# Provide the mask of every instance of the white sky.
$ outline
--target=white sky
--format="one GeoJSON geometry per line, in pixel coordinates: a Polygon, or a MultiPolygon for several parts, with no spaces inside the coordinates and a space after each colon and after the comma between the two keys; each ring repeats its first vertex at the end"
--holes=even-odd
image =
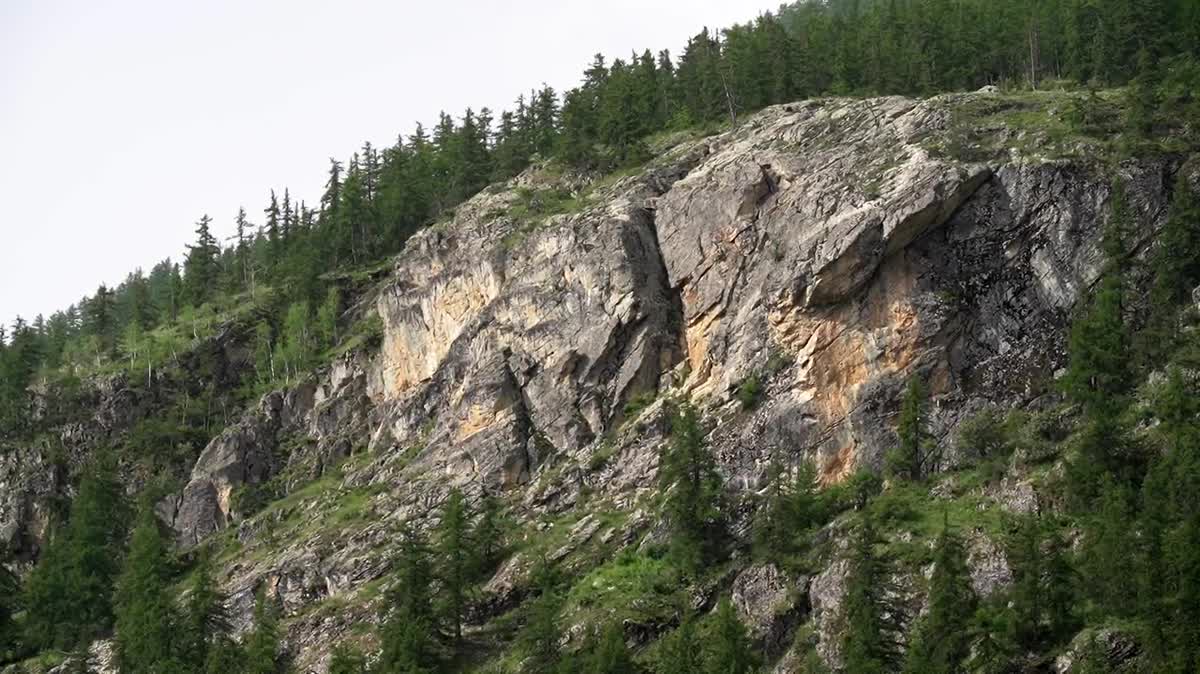
{"type": "Polygon", "coordinates": [[[753,18],[779,0],[462,0],[435,2],[342,0],[0,0],[0,320],[47,315],[94,291],[100,282],[115,284],[136,267],[146,270],[166,256],[180,257],[201,214],[212,214],[219,236],[228,236],[239,204],[259,223],[270,188],[290,187],[294,195],[316,204],[329,157],[345,158],[366,140],[384,147],[419,121],[430,125],[443,108],[457,117],[467,107],[500,109],[543,81],[561,91],[574,85],[595,52],[624,59],[633,50],[670,48],[675,55],[701,26],[721,27],[753,18]]]}

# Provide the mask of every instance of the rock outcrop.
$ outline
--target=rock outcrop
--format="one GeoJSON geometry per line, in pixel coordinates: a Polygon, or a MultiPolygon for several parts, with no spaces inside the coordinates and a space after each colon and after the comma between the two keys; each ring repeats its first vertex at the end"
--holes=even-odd
{"type": "MultiPolygon", "coordinates": [[[[413,236],[372,302],[383,326],[382,346],[345,357],[287,389],[269,394],[208,443],[178,493],[159,504],[181,547],[196,546],[228,526],[237,543],[220,574],[239,630],[246,628],[256,589],[266,586],[290,621],[287,642],[300,667],[321,670],[333,643],[351,633],[351,622],[375,620],[399,523],[410,520],[427,526],[449,488],[503,496],[525,523],[586,507],[544,557],[565,560],[590,549],[654,548],[661,543],[661,521],[647,509],[667,431],[663,397],[690,399],[706,412],[712,449],[736,499],[756,491],[771,460],[814,462],[823,485],[835,484],[862,468],[878,469],[893,438],[901,386],[916,373],[930,383],[932,435],[943,444],[958,420],[988,405],[1026,405],[1046,392],[1063,363],[1069,313],[1098,277],[1113,174],[1123,179],[1145,243],[1162,221],[1178,160],[1167,156],[1105,165],[1086,156],[1054,160],[1004,154],[963,159],[946,152],[963,104],[996,94],[984,92],[929,99],[820,100],[768,108],[721,135],[684,141],[628,177],[596,182],[535,168],[468,201],[449,219],[413,236]],[[235,494],[270,484],[281,500],[253,515],[239,508],[235,494]],[[569,195],[572,211],[538,217],[528,206],[543,194],[569,195]],[[619,527],[602,519],[597,504],[631,514],[619,527]],[[318,609],[329,599],[345,612],[335,616],[318,609]]],[[[731,590],[739,612],[773,657],[788,649],[799,621],[811,621],[816,653],[829,665],[839,661],[837,619],[849,569],[836,551],[809,580],[743,562],[704,597],[731,590]]],[[[37,552],[27,533],[45,525],[48,495],[30,492],[30,484],[61,488],[53,464],[36,447],[0,454],[0,543],[31,557],[37,552]]],[[[530,556],[503,562],[470,615],[481,623],[526,597],[530,556]]],[[[997,592],[1012,580],[1003,552],[993,540],[974,531],[970,543],[972,582],[982,596],[997,592]]],[[[985,495],[996,508],[1032,513],[1045,505],[1030,483],[1008,477],[985,495]]],[[[229,363],[245,356],[223,341],[229,363]]],[[[104,419],[128,424],[117,406],[104,419]]],[[[842,536],[836,523],[822,535],[842,536]]]]}

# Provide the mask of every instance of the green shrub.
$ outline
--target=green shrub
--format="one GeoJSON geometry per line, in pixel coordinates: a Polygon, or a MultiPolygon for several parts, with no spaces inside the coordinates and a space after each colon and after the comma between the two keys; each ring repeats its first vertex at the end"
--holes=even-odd
{"type": "Polygon", "coordinates": [[[651,405],[657,398],[657,391],[645,391],[634,396],[633,398],[626,402],[622,410],[623,417],[627,420],[637,417],[643,410],[651,405]]]}
{"type": "Polygon", "coordinates": [[[750,410],[757,406],[762,392],[762,382],[757,374],[752,374],[739,384],[736,391],[736,396],[740,403],[743,410],[750,410]]]}

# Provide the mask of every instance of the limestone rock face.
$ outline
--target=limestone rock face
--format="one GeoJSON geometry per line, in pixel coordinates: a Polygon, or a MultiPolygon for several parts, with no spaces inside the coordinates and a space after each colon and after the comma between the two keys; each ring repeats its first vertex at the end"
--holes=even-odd
{"type": "Polygon", "coordinates": [[[623,404],[639,393],[657,390],[659,377],[679,359],[678,311],[657,246],[651,200],[684,169],[670,166],[614,188],[609,198],[575,215],[554,217],[532,229],[506,215],[515,193],[484,194],[467,203],[448,227],[432,229],[415,237],[399,260],[394,283],[377,301],[385,332],[382,356],[383,391],[393,410],[387,429],[378,435],[402,445],[423,434],[432,448],[423,461],[457,485],[476,481],[492,489],[524,485],[548,452],[575,450],[595,440],[621,418],[623,404]]]}

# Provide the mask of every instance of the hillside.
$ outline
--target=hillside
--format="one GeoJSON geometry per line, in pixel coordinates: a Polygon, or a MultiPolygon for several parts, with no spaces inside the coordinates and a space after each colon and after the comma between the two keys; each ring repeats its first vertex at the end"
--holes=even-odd
{"type": "MultiPolygon", "coordinates": [[[[86,299],[82,324],[67,313],[2,342],[7,386],[0,393],[0,661],[4,671],[491,672],[1190,672],[1200,665],[1200,503],[1196,396],[1200,315],[1200,132],[1194,60],[1184,51],[1114,88],[1080,88],[1067,81],[996,87],[990,65],[903,95],[828,96],[837,81],[737,94],[733,114],[716,104],[733,94],[680,76],[671,100],[688,118],[622,127],[622,88],[625,64],[569,94],[512,155],[469,114],[436,134],[334,167],[321,209],[273,201],[258,237],[240,213],[238,244],[222,250],[203,219],[184,270],[168,261],[149,277],[86,299]],[[599,116],[585,123],[568,111],[584,95],[599,116]]],[[[840,21],[804,3],[742,29],[761,39],[789,21],[840,21]]],[[[733,69],[736,39],[727,33],[717,65],[733,69]]],[[[852,93],[892,93],[863,72],[852,93]]]]}

